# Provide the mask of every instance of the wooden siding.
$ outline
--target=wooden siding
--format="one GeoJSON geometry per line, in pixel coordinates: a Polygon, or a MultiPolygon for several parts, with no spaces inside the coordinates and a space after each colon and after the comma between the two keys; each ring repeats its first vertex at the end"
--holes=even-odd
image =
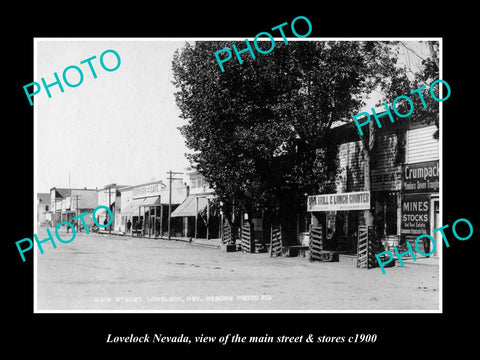
{"type": "Polygon", "coordinates": [[[338,152],[339,169],[339,173],[337,176],[336,183],[337,193],[350,192],[364,190],[364,175],[363,167],[364,162],[362,150],[362,144],[360,140],[355,142],[351,142],[340,144],[338,152]]]}
{"type": "Polygon", "coordinates": [[[433,138],[433,134],[437,129],[435,125],[417,129],[409,130],[407,132],[407,150],[406,163],[410,164],[419,162],[437,160],[439,159],[439,141],[433,138]]]}
{"type": "Polygon", "coordinates": [[[390,133],[388,134],[384,134],[377,136],[376,143],[376,147],[374,155],[373,163],[371,167],[371,191],[393,191],[401,189],[401,166],[397,162],[397,155],[398,139],[396,133],[390,133]]]}
{"type": "MultiPolygon", "coordinates": [[[[372,155],[371,172],[371,179],[372,191],[401,191],[402,162],[411,163],[434,160],[438,160],[439,156],[439,147],[438,140],[433,139],[433,133],[437,130],[435,125],[409,130],[408,129],[405,142],[403,135],[399,137],[395,132],[386,132],[377,134],[375,151],[372,155]]],[[[364,162],[362,150],[363,145],[361,141],[350,141],[338,145],[338,152],[337,156],[339,168],[339,172],[335,181],[337,193],[351,192],[364,190],[364,179],[363,166],[364,162]]]]}

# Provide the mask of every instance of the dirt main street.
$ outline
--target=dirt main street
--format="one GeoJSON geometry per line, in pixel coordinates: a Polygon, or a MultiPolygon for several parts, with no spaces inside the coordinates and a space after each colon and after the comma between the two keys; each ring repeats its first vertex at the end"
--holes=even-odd
{"type": "MultiPolygon", "coordinates": [[[[304,257],[289,257],[270,258],[268,254],[223,253],[219,249],[195,246],[186,242],[81,233],[70,243],[64,244],[56,241],[58,247],[54,250],[49,242],[43,244],[44,254],[37,253],[37,311],[58,310],[63,311],[80,310],[121,311],[140,310],[144,311],[181,310],[263,310],[333,310],[439,310],[439,266],[411,264],[402,267],[387,268],[384,276],[379,269],[357,269],[354,262],[310,262],[304,257]]],[[[39,229],[39,239],[45,239],[47,235],[44,229],[39,229]]],[[[60,230],[60,235],[67,239],[71,237],[60,230]]]]}

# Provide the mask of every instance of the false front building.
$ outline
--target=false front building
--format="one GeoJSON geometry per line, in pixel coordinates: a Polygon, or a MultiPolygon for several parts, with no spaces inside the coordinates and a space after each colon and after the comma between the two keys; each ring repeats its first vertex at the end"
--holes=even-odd
{"type": "MultiPolygon", "coordinates": [[[[180,180],[173,180],[171,189],[161,181],[156,181],[128,187],[124,187],[119,190],[121,194],[121,205],[120,218],[117,222],[117,226],[119,230],[125,233],[135,235],[141,235],[154,238],[159,237],[168,237],[169,221],[169,211],[173,212],[187,197],[187,186],[180,180]]],[[[181,219],[170,218],[170,232],[171,236],[182,236],[183,231],[181,219]]]]}
{"type": "MultiPolygon", "coordinates": [[[[73,223],[73,217],[86,212],[92,215],[93,211],[97,206],[98,199],[97,198],[97,189],[89,189],[85,188],[81,189],[63,188],[58,188],[54,187],[50,189],[50,200],[51,226],[54,227],[61,222],[68,222],[73,223]]],[[[85,216],[84,218],[87,224],[90,228],[93,224],[91,220],[91,216],[85,216]]]]}

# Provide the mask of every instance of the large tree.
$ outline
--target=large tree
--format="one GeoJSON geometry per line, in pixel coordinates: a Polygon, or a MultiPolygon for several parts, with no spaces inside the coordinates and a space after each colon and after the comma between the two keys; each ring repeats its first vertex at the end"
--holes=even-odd
{"type": "MultiPolygon", "coordinates": [[[[326,187],[336,175],[335,150],[331,129],[335,121],[351,121],[351,116],[363,106],[362,94],[369,93],[378,83],[382,77],[380,69],[391,61],[385,44],[374,42],[331,41],[327,42],[309,41],[291,42],[287,45],[277,41],[273,52],[252,59],[247,52],[242,55],[243,65],[237,62],[234,55],[228,63],[224,63],[225,73],[220,70],[213,52],[232,45],[226,42],[201,41],[187,45],[175,54],[173,62],[174,84],[178,90],[175,95],[182,117],[188,122],[180,129],[186,140],[186,145],[193,151],[187,156],[193,165],[202,173],[224,203],[227,211],[232,202],[250,212],[259,209],[273,210],[287,206],[293,214],[305,201],[304,195],[333,190],[326,187]]],[[[245,42],[236,42],[237,48],[245,48],[245,42]]]]}

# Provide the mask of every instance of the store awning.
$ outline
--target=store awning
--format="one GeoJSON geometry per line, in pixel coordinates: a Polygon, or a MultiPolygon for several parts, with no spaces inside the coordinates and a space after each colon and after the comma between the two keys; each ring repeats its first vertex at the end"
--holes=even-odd
{"type": "Polygon", "coordinates": [[[142,198],[140,199],[135,199],[131,202],[124,208],[121,209],[121,216],[138,216],[139,212],[139,206],[143,203],[144,199],[142,198]]]}
{"type": "Polygon", "coordinates": [[[172,217],[181,217],[196,216],[195,210],[197,198],[198,198],[198,204],[197,213],[201,212],[202,210],[206,208],[207,204],[207,199],[204,197],[200,197],[193,195],[189,195],[186,200],[175,209],[171,214],[172,217]]]}
{"type": "Polygon", "coordinates": [[[155,196],[157,197],[150,197],[142,199],[143,200],[140,206],[148,207],[149,206],[159,206],[161,205],[160,200],[160,196],[155,196]]]}

